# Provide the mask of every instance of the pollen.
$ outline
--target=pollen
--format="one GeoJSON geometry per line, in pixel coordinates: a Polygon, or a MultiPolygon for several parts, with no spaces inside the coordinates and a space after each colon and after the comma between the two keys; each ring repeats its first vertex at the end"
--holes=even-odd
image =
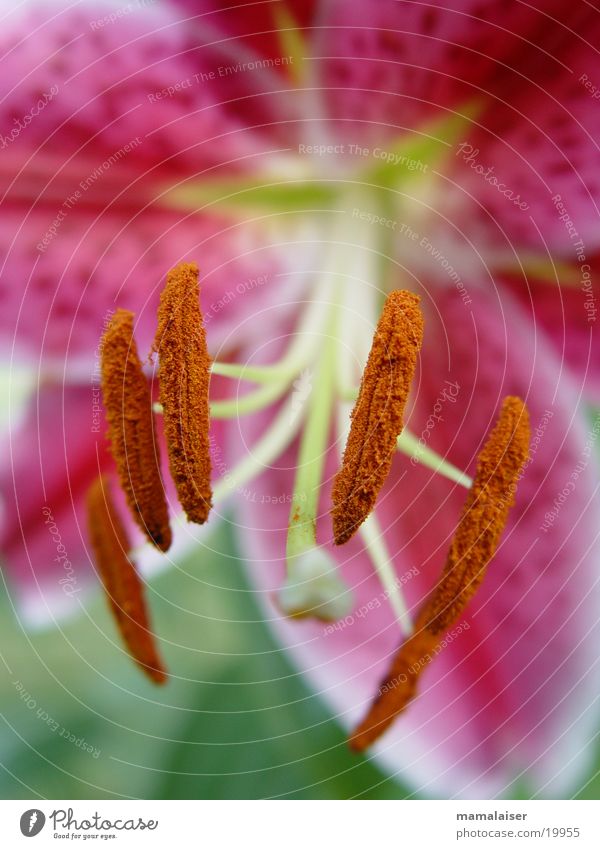
{"type": "Polygon", "coordinates": [[[509,511],[514,503],[518,479],[529,452],[529,416],[524,404],[518,397],[509,397],[504,400],[498,420],[478,457],[476,473],[473,485],[468,494],[441,578],[429,604],[429,629],[436,634],[443,632],[455,621],[480,586],[488,564],[495,553],[508,518],[509,511]]]}
{"type": "Polygon", "coordinates": [[[159,383],[170,469],[181,504],[189,521],[201,524],[206,521],[212,505],[211,470],[209,435],[209,396],[210,358],[208,353],[199,296],[198,269],[195,263],[182,263],[168,273],[166,285],[161,295],[154,349],[159,355],[159,383]]]}
{"type": "Polygon", "coordinates": [[[375,334],[362,379],[358,397],[351,416],[351,424],[341,466],[334,480],[332,494],[333,506],[332,511],[334,538],[336,544],[341,545],[351,538],[375,506],[376,499],[389,473],[396,448],[396,441],[403,428],[404,411],[423,338],[423,319],[417,295],[398,289],[387,297],[375,334]]]}
{"type": "Polygon", "coordinates": [[[362,751],[374,742],[407,706],[416,695],[420,674],[440,651],[443,635],[458,619],[482,582],[488,565],[495,553],[514,501],[518,481],[529,452],[529,416],[524,404],[517,396],[504,399],[499,418],[478,457],[475,479],[466,501],[439,581],[418,615],[414,633],[399,649],[369,711],[349,740],[352,749],[362,751]]]}
{"type": "Polygon", "coordinates": [[[134,315],[130,312],[120,309],[113,316],[102,340],[101,374],[103,399],[106,412],[111,451],[115,461],[121,486],[126,496],[129,507],[138,525],[156,547],[164,552],[170,547],[172,539],[168,511],[160,470],[159,448],[155,432],[149,383],[143,372],[133,334],[134,315]]]}
{"type": "Polygon", "coordinates": [[[167,681],[167,675],[158,653],[154,637],[151,631],[144,597],[143,586],[135,566],[128,556],[129,542],[125,528],[118,514],[111,495],[109,483],[105,477],[99,477],[91,486],[87,495],[88,530],[97,568],[119,631],[124,643],[132,657],[150,679],[159,685],[167,681]]]}

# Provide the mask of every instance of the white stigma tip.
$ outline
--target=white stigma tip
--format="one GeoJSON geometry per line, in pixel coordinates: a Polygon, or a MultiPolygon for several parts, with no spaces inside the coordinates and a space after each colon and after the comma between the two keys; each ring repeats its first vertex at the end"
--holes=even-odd
{"type": "Polygon", "coordinates": [[[278,594],[278,605],[284,615],[294,618],[314,618],[328,622],[333,622],[349,614],[353,607],[353,594],[338,574],[335,561],[324,549],[316,547],[295,556],[289,563],[288,576],[285,583],[278,594]]]}

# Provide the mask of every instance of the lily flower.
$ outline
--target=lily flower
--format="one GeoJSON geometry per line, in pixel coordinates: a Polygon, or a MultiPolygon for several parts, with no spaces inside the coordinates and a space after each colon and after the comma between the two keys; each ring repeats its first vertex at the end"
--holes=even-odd
{"type": "Polygon", "coordinates": [[[2,471],[2,550],[24,613],[32,622],[80,609],[83,588],[97,582],[88,548],[86,505],[96,562],[130,652],[155,681],[165,680],[138,578],[192,546],[198,550],[226,505],[232,504],[250,575],[268,623],[362,750],[378,726],[373,754],[423,795],[496,796],[523,784],[532,795],[565,795],[583,773],[597,724],[598,493],[597,428],[584,407],[593,400],[596,305],[592,271],[599,244],[595,94],[600,62],[592,45],[600,20],[589,4],[552,1],[542,8],[469,0],[452,9],[417,2],[331,3],[262,3],[228,9],[209,3],[161,3],[118,15],[110,4],[34,5],[11,12],[2,34],[5,69],[0,117],[3,206],[0,329],[12,362],[28,365],[37,389],[21,419],[6,437],[10,461],[2,471]],[[123,406],[108,407],[113,457],[106,445],[107,357],[114,352],[115,319],[128,334],[113,393],[123,406]],[[203,317],[193,328],[176,318],[197,310],[197,290],[158,300],[170,269],[197,285],[197,261],[203,317]],[[128,480],[137,423],[145,421],[143,475],[128,480]],[[97,477],[118,471],[125,497],[103,500],[97,477]],[[150,418],[150,368],[141,364],[154,349],[161,395],[150,418]],[[127,581],[117,581],[102,555],[119,544],[127,581]],[[202,340],[202,363],[181,359],[191,340],[202,340]],[[140,499],[140,486],[154,493],[162,479],[167,502],[140,499]],[[133,431],[123,428],[133,397],[139,400],[133,431]],[[164,440],[170,475],[155,458],[164,440]],[[470,521],[492,503],[492,521],[470,521]],[[188,442],[181,421],[199,430],[188,442]]]}

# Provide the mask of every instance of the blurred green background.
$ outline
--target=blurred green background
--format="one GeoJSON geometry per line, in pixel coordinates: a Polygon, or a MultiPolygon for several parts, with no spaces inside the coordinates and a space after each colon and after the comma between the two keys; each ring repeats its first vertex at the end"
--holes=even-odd
{"type": "MultiPolygon", "coordinates": [[[[101,593],[92,598],[84,616],[43,632],[27,633],[16,618],[6,589],[2,590],[0,618],[1,713],[3,721],[0,736],[0,797],[5,798],[140,798],[225,799],[292,798],[300,799],[403,798],[410,792],[378,769],[370,759],[354,756],[347,750],[344,734],[320,699],[313,694],[279,649],[262,620],[232,542],[231,526],[223,522],[210,543],[221,555],[209,563],[204,550],[150,583],[151,608],[157,632],[172,643],[163,648],[171,671],[180,676],[160,690],[147,683],[120,648],[114,626],[101,593]]],[[[600,778],[589,778],[578,795],[582,798],[599,798],[600,778]]]]}
{"type": "Polygon", "coordinates": [[[120,649],[116,631],[100,592],[87,604],[88,615],[41,632],[27,633],[16,618],[7,591],[2,589],[0,628],[2,723],[0,738],[0,797],[5,798],[164,798],[249,799],[270,797],[293,798],[402,798],[407,791],[381,772],[369,761],[349,754],[343,733],[318,697],[312,694],[281,652],[263,623],[231,542],[231,526],[223,523],[211,543],[222,554],[209,563],[204,550],[151,582],[150,601],[157,633],[173,643],[163,647],[169,668],[180,677],[159,690],[148,683],[120,649]],[[79,745],[60,735],[73,735],[79,745]]]}

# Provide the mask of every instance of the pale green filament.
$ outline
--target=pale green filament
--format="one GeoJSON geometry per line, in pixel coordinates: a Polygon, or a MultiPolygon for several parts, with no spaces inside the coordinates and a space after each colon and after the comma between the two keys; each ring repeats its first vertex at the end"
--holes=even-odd
{"type": "Polygon", "coordinates": [[[259,411],[270,405],[284,395],[292,379],[294,373],[292,371],[287,377],[268,383],[260,388],[241,397],[230,400],[211,402],[210,407],[210,416],[215,419],[229,419],[259,411]]]}
{"type": "MultiPolygon", "coordinates": [[[[405,427],[397,439],[397,450],[405,454],[415,461],[429,468],[444,477],[467,488],[471,487],[473,482],[472,478],[448,461],[434,450],[422,442],[411,432],[405,427]]],[[[358,388],[343,388],[342,400],[347,401],[355,400],[358,394],[358,388]]]]}
{"type": "Polygon", "coordinates": [[[320,335],[327,320],[328,306],[323,300],[322,294],[315,288],[315,293],[306,307],[296,335],[282,359],[274,366],[249,367],[245,370],[255,369],[255,374],[263,376],[267,370],[272,369],[272,382],[264,381],[265,385],[238,398],[210,403],[211,417],[221,419],[236,418],[240,415],[256,412],[270,405],[283,396],[295,377],[315,358],[320,342],[320,335]]]}
{"type": "Polygon", "coordinates": [[[298,432],[304,419],[303,410],[298,415],[294,415],[294,398],[289,398],[279,411],[274,420],[262,436],[252,447],[247,456],[229,471],[225,471],[213,490],[213,504],[220,504],[231,494],[239,490],[265,470],[285,449],[298,432]]]}
{"type": "Polygon", "coordinates": [[[365,547],[369,555],[398,622],[405,636],[409,636],[413,631],[413,624],[402,593],[401,584],[397,576],[386,545],[383,532],[374,511],[361,526],[360,531],[365,547]]]}
{"type": "MultiPolygon", "coordinates": [[[[234,492],[243,492],[243,488],[267,469],[283,452],[289,443],[294,439],[301,427],[304,417],[301,410],[299,415],[292,417],[293,407],[293,399],[290,398],[281,408],[268,428],[252,447],[246,456],[230,470],[223,471],[213,490],[213,507],[221,506],[234,492]]],[[[133,551],[134,555],[148,548],[149,543],[145,543],[133,551]]],[[[185,516],[182,511],[175,519],[185,525],[185,516]]]]}
{"type": "Polygon", "coordinates": [[[214,361],[211,365],[211,372],[215,375],[259,383],[266,383],[288,376],[290,369],[280,363],[263,366],[252,366],[236,363],[223,363],[218,361],[214,361]]]}
{"type": "Polygon", "coordinates": [[[353,609],[353,594],[340,576],[335,559],[327,550],[317,545],[316,526],[325,457],[328,445],[335,394],[336,377],[335,373],[339,310],[339,294],[340,282],[329,277],[324,283],[332,295],[322,349],[308,400],[307,422],[302,435],[289,522],[286,552],[287,562],[287,577],[278,595],[278,605],[285,615],[295,617],[311,617],[326,621],[337,621],[353,609]]]}
{"type": "Polygon", "coordinates": [[[405,428],[398,438],[397,443],[398,450],[406,454],[413,460],[420,463],[466,488],[470,488],[473,482],[472,478],[447,461],[436,452],[420,441],[420,440],[405,428]]]}

